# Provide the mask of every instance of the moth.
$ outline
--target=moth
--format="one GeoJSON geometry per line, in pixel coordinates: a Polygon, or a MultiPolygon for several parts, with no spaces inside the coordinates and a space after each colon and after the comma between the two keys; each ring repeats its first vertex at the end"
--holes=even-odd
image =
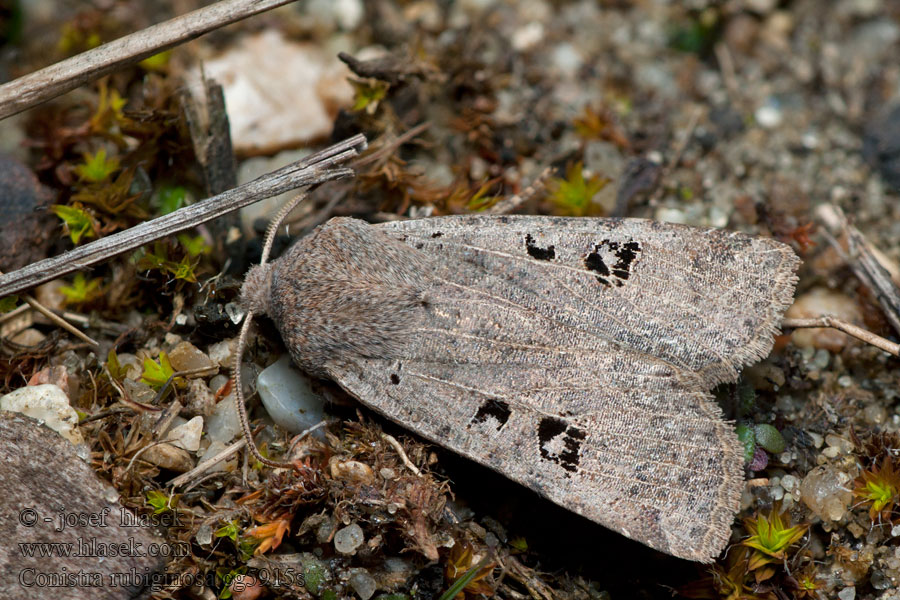
{"type": "Polygon", "coordinates": [[[371,225],[351,218],[333,218],[294,245],[278,260],[251,268],[241,292],[244,304],[255,313],[270,316],[298,366],[313,375],[333,380],[362,403],[421,436],[495,470],[568,509],[662,552],[700,562],[711,562],[727,544],[743,484],[743,454],[732,425],[726,421],[709,391],[718,384],[737,380],[739,370],[768,354],[783,313],[792,301],[799,259],[789,247],[776,241],[718,229],[701,229],[637,219],[564,218],[537,216],[454,216],[371,225]]]}

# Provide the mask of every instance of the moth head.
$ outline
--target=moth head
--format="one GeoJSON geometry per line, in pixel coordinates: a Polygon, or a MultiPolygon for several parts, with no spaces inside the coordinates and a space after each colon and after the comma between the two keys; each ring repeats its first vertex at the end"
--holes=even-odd
{"type": "Polygon", "coordinates": [[[273,262],[254,266],[248,271],[241,289],[241,304],[244,308],[249,310],[258,315],[265,315],[270,313],[270,293],[272,270],[273,262]]]}

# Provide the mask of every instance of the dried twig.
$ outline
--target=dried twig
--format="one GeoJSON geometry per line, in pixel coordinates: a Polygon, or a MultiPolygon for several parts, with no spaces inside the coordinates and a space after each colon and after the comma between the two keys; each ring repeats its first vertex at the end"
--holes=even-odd
{"type": "Polygon", "coordinates": [[[224,0],[123,37],[0,86],[0,119],[4,118],[51,99],[116,70],[138,62],[160,52],[237,21],[288,3],[294,0],[224,0]]]}
{"type": "Polygon", "coordinates": [[[211,458],[203,461],[191,470],[181,475],[170,480],[168,484],[174,488],[179,487],[185,484],[238,452],[247,444],[247,438],[242,438],[221,451],[211,458]]]}
{"type": "Polygon", "coordinates": [[[391,445],[396,450],[405,466],[417,476],[421,477],[421,471],[411,462],[399,441],[391,435],[382,433],[381,437],[391,445]]]}
{"type": "Polygon", "coordinates": [[[26,303],[49,319],[55,324],[83,341],[98,348],[99,343],[95,340],[79,330],[64,319],[54,313],[49,309],[45,307],[29,294],[23,298],[26,303]]]}
{"type": "Polygon", "coordinates": [[[723,42],[714,45],[714,53],[719,64],[725,86],[732,103],[738,105],[741,99],[740,90],[735,72],[734,62],[727,45],[723,42]]]}
{"type": "Polygon", "coordinates": [[[813,318],[782,319],[782,328],[834,328],[883,350],[895,356],[900,356],[900,345],[850,323],[828,316],[813,318]]]}
{"type": "MultiPolygon", "coordinates": [[[[63,318],[57,315],[37,301],[34,297],[27,295],[22,299],[32,308],[42,314],[55,324],[83,341],[96,347],[100,344],[76,328],[63,318]]],[[[4,273],[0,271],[0,277],[4,273]]]]}
{"type": "Polygon", "coordinates": [[[508,214],[515,210],[528,201],[545,188],[546,182],[553,170],[549,168],[545,168],[534,181],[534,182],[519,194],[513,195],[498,202],[485,211],[488,214],[508,214]]]}
{"type": "Polygon", "coordinates": [[[255,180],[206,200],[74,249],[59,256],[40,261],[8,274],[0,276],[0,297],[16,293],[92,265],[109,258],[137,248],[147,243],[190,228],[263,199],[293,189],[322,183],[355,174],[350,168],[335,168],[339,164],[358,155],[366,146],[365,136],[357,135],[255,180]]]}
{"type": "Polygon", "coordinates": [[[834,237],[829,240],[850,267],[859,280],[875,294],[886,317],[896,332],[900,333],[900,290],[892,279],[887,258],[876,249],[863,235],[858,229],[850,225],[842,211],[834,205],[821,205],[817,211],[817,215],[834,237]]]}
{"type": "Polygon", "coordinates": [[[696,127],[703,112],[702,108],[698,106],[691,112],[688,123],[680,139],[666,168],[669,171],[675,170],[680,162],[683,154],[691,140],[694,134],[696,127]]]}

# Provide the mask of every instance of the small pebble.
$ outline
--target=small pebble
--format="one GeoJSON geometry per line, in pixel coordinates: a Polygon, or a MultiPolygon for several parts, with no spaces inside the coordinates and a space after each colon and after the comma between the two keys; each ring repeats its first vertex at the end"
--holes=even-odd
{"type": "Polygon", "coordinates": [[[324,519],[317,529],[316,535],[318,543],[326,543],[332,539],[332,534],[334,531],[335,525],[334,521],[331,517],[326,515],[324,519]]]}
{"type": "Polygon", "coordinates": [[[238,574],[231,582],[229,586],[234,600],[256,600],[261,597],[266,591],[265,586],[257,579],[250,575],[242,574],[238,574]]]}
{"type": "Polygon", "coordinates": [[[782,488],[789,492],[796,488],[799,483],[799,481],[797,477],[788,474],[783,477],[782,478],[780,483],[782,488]]]}
{"type": "MultiPolygon", "coordinates": [[[[273,364],[262,371],[257,380],[257,389],[264,406],[274,422],[292,433],[299,433],[321,422],[324,414],[324,400],[312,390],[308,379],[293,367],[289,355],[284,355],[273,364]]],[[[319,429],[315,434],[324,435],[319,429]]]]}
{"type": "Polygon", "coordinates": [[[371,484],[374,480],[375,476],[373,470],[367,464],[357,461],[340,461],[337,457],[333,457],[329,462],[331,476],[335,479],[354,484],[361,485],[371,484]]]}
{"type": "Polygon", "coordinates": [[[220,442],[226,445],[239,434],[241,430],[240,420],[235,405],[234,396],[234,391],[219,402],[213,412],[206,421],[207,435],[211,442],[220,442]]]}
{"type": "Polygon", "coordinates": [[[186,472],[194,467],[194,463],[190,455],[184,450],[168,443],[164,443],[151,446],[141,454],[140,458],[160,467],[166,469],[178,472],[186,472]]]}
{"type": "Polygon", "coordinates": [[[839,453],[844,454],[850,453],[853,449],[853,443],[849,440],[833,433],[828,433],[825,438],[825,442],[827,446],[837,448],[839,453]]]}
{"type": "Polygon", "coordinates": [[[853,499],[852,494],[848,485],[849,476],[829,466],[818,466],[810,471],[803,480],[799,489],[802,501],[818,516],[824,520],[836,521],[843,517],[847,507],[853,499]]]}
{"type": "Polygon", "coordinates": [[[174,370],[179,371],[189,371],[199,369],[211,369],[215,366],[208,356],[195,346],[189,342],[180,342],[169,354],[169,360],[174,370]]]}
{"type": "Polygon", "coordinates": [[[887,411],[884,407],[878,404],[872,404],[863,409],[863,418],[869,423],[875,425],[880,425],[886,422],[888,416],[887,411]]]}
{"type": "Polygon", "coordinates": [[[232,338],[210,345],[206,351],[210,360],[221,367],[230,369],[234,366],[236,354],[237,338],[232,338]]]}
{"type": "Polygon", "coordinates": [[[856,591],[855,587],[847,587],[838,592],[838,598],[841,600],[855,600],[856,595],[856,591]]]}
{"type": "MultiPolygon", "coordinates": [[[[785,314],[785,318],[811,318],[827,314],[851,323],[862,323],[862,316],[857,302],[843,294],[823,287],[816,287],[796,298],[794,303],[785,314]]],[[[847,335],[834,329],[818,328],[796,329],[792,334],[792,342],[799,347],[807,347],[827,350],[833,352],[840,352],[847,343],[849,339],[847,335]]],[[[810,354],[808,360],[812,360],[815,354],[810,354]]]]}
{"type": "Polygon", "coordinates": [[[167,441],[178,447],[191,452],[196,452],[200,446],[200,441],[203,429],[203,417],[197,416],[191,419],[187,422],[170,430],[167,436],[167,441]]]}
{"type": "Polygon", "coordinates": [[[511,42],[514,49],[519,52],[528,50],[540,43],[544,36],[544,27],[542,23],[538,22],[532,22],[521,27],[514,31],[511,38],[511,42]]]}
{"type": "Polygon", "coordinates": [[[783,113],[777,106],[769,105],[765,105],[756,110],[755,115],[754,114],[757,123],[761,126],[768,129],[774,128],[781,124],[783,117],[783,113]]]}
{"type": "Polygon", "coordinates": [[[340,529],[335,533],[333,542],[336,550],[342,554],[352,554],[364,543],[364,532],[358,524],[354,523],[340,529]]]}
{"type": "Polygon", "coordinates": [[[359,568],[353,569],[349,579],[349,583],[361,600],[367,600],[373,596],[377,588],[377,582],[369,573],[366,569],[359,568]]]}
{"type": "Polygon", "coordinates": [[[826,349],[822,348],[817,350],[813,359],[812,363],[817,369],[823,370],[827,368],[830,362],[831,358],[831,354],[826,349]]]}
{"type": "Polygon", "coordinates": [[[70,405],[66,393],[58,386],[54,384],[43,384],[20,388],[0,397],[0,409],[23,414],[39,421],[60,434],[74,444],[81,444],[84,440],[77,427],[79,419],[78,414],[70,405]]]}
{"type": "Polygon", "coordinates": [[[28,327],[30,328],[25,329],[14,335],[10,340],[14,343],[22,346],[31,347],[36,346],[45,340],[46,336],[36,329],[28,327]]]}
{"type": "Polygon", "coordinates": [[[205,382],[201,378],[189,379],[186,394],[186,405],[185,409],[188,414],[196,416],[209,416],[215,411],[216,404],[214,395],[205,382]]]}
{"type": "Polygon", "coordinates": [[[195,539],[197,543],[203,546],[209,545],[212,541],[213,531],[211,524],[207,523],[203,523],[198,529],[195,535],[195,539]]]}

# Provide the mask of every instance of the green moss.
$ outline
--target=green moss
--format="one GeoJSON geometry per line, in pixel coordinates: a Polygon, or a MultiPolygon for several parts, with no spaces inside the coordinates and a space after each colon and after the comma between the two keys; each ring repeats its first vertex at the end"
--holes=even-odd
{"type": "Polygon", "coordinates": [[[736,427],[736,432],[739,440],[743,448],[745,463],[749,463],[753,458],[756,446],[756,439],[753,429],[746,425],[741,424],[736,427]]]}

